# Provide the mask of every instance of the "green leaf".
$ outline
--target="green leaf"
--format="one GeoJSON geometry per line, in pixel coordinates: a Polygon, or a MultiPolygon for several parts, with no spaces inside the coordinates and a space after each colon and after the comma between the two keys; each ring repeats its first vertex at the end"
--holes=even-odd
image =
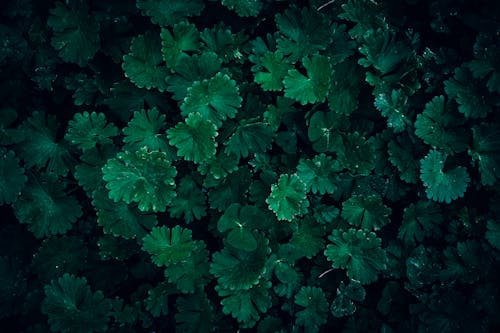
{"type": "Polygon", "coordinates": [[[137,202],[141,211],[165,211],[167,206],[175,196],[175,185],[174,178],[177,173],[176,169],[172,166],[165,153],[157,151],[149,152],[145,147],[133,153],[128,151],[118,153],[116,157],[109,160],[103,168],[103,178],[106,183],[106,187],[109,191],[109,197],[116,202],[121,200],[128,204],[132,202],[137,202]]]}
{"type": "Polygon", "coordinates": [[[137,8],[141,9],[143,14],[150,17],[152,23],[162,26],[171,26],[190,17],[199,15],[205,7],[203,0],[171,0],[167,1],[159,0],[137,0],[137,8]]]}
{"type": "Polygon", "coordinates": [[[110,234],[116,237],[122,237],[125,239],[135,239],[142,240],[145,235],[157,224],[157,219],[155,215],[151,214],[146,214],[140,211],[135,207],[128,205],[123,202],[116,202],[110,199],[106,190],[98,190],[93,193],[92,204],[96,212],[98,225],[102,227],[104,234],[110,234]]]}
{"type": "Polygon", "coordinates": [[[16,201],[27,180],[24,168],[19,166],[20,161],[15,155],[14,151],[10,150],[5,150],[4,148],[0,148],[0,206],[12,203],[16,201]]]}
{"type": "Polygon", "coordinates": [[[269,149],[274,138],[274,133],[271,127],[264,123],[260,122],[251,122],[247,123],[244,123],[237,127],[235,131],[227,140],[224,144],[226,146],[225,151],[227,153],[232,153],[236,155],[245,158],[252,154],[265,152],[269,149]]]}
{"type": "Polygon", "coordinates": [[[19,126],[13,136],[16,146],[16,151],[25,163],[25,168],[37,167],[39,169],[45,168],[47,172],[63,176],[67,174],[72,160],[65,143],[57,140],[57,133],[59,129],[59,125],[56,120],[55,116],[49,115],[46,116],[44,113],[35,111],[32,115],[19,126]]]}
{"type": "Polygon", "coordinates": [[[473,144],[468,152],[472,159],[472,161],[476,163],[481,175],[481,183],[484,185],[494,185],[500,178],[500,131],[497,124],[481,124],[472,128],[473,136],[473,144]]]}
{"type": "Polygon", "coordinates": [[[325,294],[320,287],[303,286],[295,296],[295,304],[305,308],[296,312],[296,324],[304,327],[306,332],[318,332],[321,326],[326,323],[328,314],[328,305],[325,294]]]}
{"type": "Polygon", "coordinates": [[[274,285],[274,290],[278,296],[283,297],[287,299],[291,299],[294,294],[296,294],[299,288],[303,282],[303,276],[290,264],[279,258],[274,264],[274,273],[277,279],[281,282],[274,285]]]}
{"type": "Polygon", "coordinates": [[[155,107],[148,110],[143,109],[139,111],[135,111],[132,118],[123,129],[123,134],[126,136],[122,139],[125,144],[125,150],[134,151],[146,146],[148,150],[153,151],[160,150],[158,151],[169,152],[170,149],[168,145],[164,131],[166,124],[166,116],[155,107]]]}
{"type": "Polygon", "coordinates": [[[93,112],[89,114],[86,110],[85,112],[75,114],[74,119],[69,121],[66,136],[65,134],[65,139],[79,148],[83,150],[87,150],[100,145],[112,144],[113,142],[111,138],[119,134],[116,126],[111,123],[107,123],[106,116],[102,113],[93,112]]]}
{"type": "Polygon", "coordinates": [[[147,89],[156,88],[162,93],[168,88],[165,80],[169,73],[167,68],[164,63],[161,51],[161,42],[159,36],[149,31],[144,34],[138,36],[132,39],[130,46],[130,52],[123,56],[122,68],[127,78],[138,87],[147,89]]]}
{"type": "Polygon", "coordinates": [[[337,295],[331,305],[331,311],[334,316],[339,318],[352,315],[356,310],[356,306],[354,302],[362,302],[365,298],[366,292],[362,285],[357,281],[351,279],[347,288],[342,281],[341,281],[339,286],[337,290],[337,295]]]}
{"type": "Polygon", "coordinates": [[[207,199],[205,194],[197,185],[190,176],[186,176],[180,180],[180,181],[176,191],[177,195],[173,199],[169,207],[170,216],[174,218],[183,218],[188,223],[198,220],[207,215],[207,199]]]}
{"type": "Polygon", "coordinates": [[[216,209],[221,212],[225,210],[230,204],[237,202],[242,203],[246,201],[247,192],[252,180],[252,175],[249,169],[244,167],[242,167],[227,175],[222,181],[221,179],[217,180],[217,186],[209,190],[209,199],[210,207],[216,209]]]}
{"type": "Polygon", "coordinates": [[[233,34],[230,29],[222,22],[221,22],[212,28],[206,28],[201,33],[201,38],[206,47],[206,51],[213,52],[221,59],[223,63],[236,62],[243,63],[247,59],[243,55],[243,53],[248,37],[244,35],[244,30],[241,30],[237,33],[233,34]]]}
{"type": "Polygon", "coordinates": [[[380,28],[388,29],[389,23],[387,20],[387,14],[384,10],[385,7],[376,2],[369,0],[347,0],[341,7],[343,11],[337,16],[340,18],[349,22],[354,25],[349,31],[349,35],[354,39],[361,39],[366,32],[373,29],[380,28]]]}
{"type": "Polygon", "coordinates": [[[470,179],[466,168],[461,166],[450,169],[446,164],[447,154],[436,150],[431,150],[426,157],[421,160],[421,173],[420,177],[426,189],[426,193],[428,198],[435,201],[448,203],[463,196],[468,186],[470,179]]]}
{"type": "Polygon", "coordinates": [[[359,48],[360,53],[366,57],[358,59],[358,63],[364,67],[368,67],[372,66],[382,74],[386,74],[397,69],[400,64],[408,62],[413,55],[414,51],[408,47],[401,41],[396,41],[392,32],[387,29],[368,29],[363,36],[363,44],[359,48]]]}
{"type": "Polygon", "coordinates": [[[45,238],[37,252],[33,255],[32,264],[33,270],[41,281],[48,282],[52,279],[59,277],[66,273],[76,274],[82,270],[82,265],[86,260],[89,250],[80,237],[72,236],[45,238]]]}
{"type": "Polygon", "coordinates": [[[265,270],[265,264],[269,250],[268,244],[270,242],[262,235],[256,234],[257,247],[252,251],[240,250],[228,244],[220,251],[213,254],[212,261],[209,272],[217,278],[218,284],[222,288],[232,290],[247,290],[258,284],[265,270]]]}
{"type": "Polygon", "coordinates": [[[219,285],[214,288],[218,293],[220,297],[224,297],[221,301],[223,308],[222,310],[224,314],[231,314],[240,324],[242,328],[248,328],[253,327],[260,318],[260,313],[265,313],[272,305],[271,297],[268,291],[271,285],[271,282],[265,281],[249,288],[250,289],[236,290],[227,289],[219,285]]]}
{"type": "Polygon", "coordinates": [[[255,72],[254,81],[260,85],[264,91],[281,91],[283,88],[283,80],[292,66],[288,60],[284,58],[280,52],[274,52],[268,51],[261,56],[257,65],[253,66],[251,70],[255,72]]]}
{"type": "Polygon", "coordinates": [[[96,96],[99,91],[100,93],[99,78],[96,76],[91,76],[87,74],[82,73],[78,73],[73,75],[65,77],[64,81],[65,81],[66,88],[74,91],[73,94],[74,104],[78,106],[87,105],[93,105],[96,96]]]}
{"type": "Polygon", "coordinates": [[[357,132],[348,133],[342,137],[342,140],[336,148],[340,165],[348,169],[352,173],[365,176],[370,174],[375,166],[375,148],[373,140],[367,140],[357,132]]]}
{"type": "Polygon", "coordinates": [[[423,112],[417,116],[415,123],[415,134],[426,143],[431,146],[443,149],[450,152],[461,152],[465,150],[468,144],[468,135],[463,126],[463,121],[460,121],[458,114],[454,114],[450,104],[445,102],[444,96],[436,96],[431,101],[426,104],[423,112]]]}
{"type": "Polygon", "coordinates": [[[363,81],[362,74],[355,62],[351,60],[347,60],[333,66],[332,71],[332,75],[331,86],[327,97],[330,110],[343,115],[347,116],[357,110],[358,106],[360,90],[362,81],[363,81]]]}
{"type": "Polygon", "coordinates": [[[500,250],[500,221],[490,220],[487,223],[487,230],[485,233],[485,237],[491,245],[497,249],[498,250],[500,250]]]}
{"type": "Polygon", "coordinates": [[[263,6],[262,0],[221,0],[222,4],[230,9],[235,11],[238,15],[242,17],[257,16],[261,10],[263,6]]]}
{"type": "Polygon", "coordinates": [[[81,333],[104,332],[108,330],[109,313],[111,309],[111,303],[106,299],[101,291],[94,292],[93,294],[85,278],[81,278],[68,274],[64,274],[63,276],[44,287],[45,297],[42,303],[41,311],[48,316],[48,322],[52,331],[56,332],[71,333],[81,333]]]}
{"type": "Polygon", "coordinates": [[[147,310],[155,317],[159,317],[163,315],[168,315],[169,311],[169,296],[175,293],[176,291],[174,287],[163,281],[153,288],[148,291],[148,297],[144,301],[146,310],[147,310]]]}
{"type": "Polygon", "coordinates": [[[455,99],[459,105],[458,111],[465,115],[465,117],[474,119],[486,117],[492,110],[491,105],[488,101],[488,99],[485,94],[483,84],[473,78],[472,74],[466,66],[456,68],[455,71],[454,76],[444,82],[445,91],[449,98],[455,99]]]}
{"type": "Polygon", "coordinates": [[[396,140],[391,140],[387,145],[388,159],[392,165],[393,165],[398,169],[401,180],[411,184],[417,183],[419,178],[419,159],[421,156],[422,145],[415,144],[414,139],[407,135],[400,135],[394,139],[396,140]]]}
{"type": "Polygon", "coordinates": [[[172,31],[166,28],[162,28],[161,35],[160,33],[162,47],[161,49],[164,61],[168,67],[175,68],[181,56],[189,52],[193,52],[198,51],[201,45],[200,35],[195,25],[185,22],[180,22],[175,24],[172,31]]]}
{"type": "Polygon", "coordinates": [[[328,193],[332,194],[337,190],[336,179],[336,173],[342,170],[337,160],[333,160],[331,156],[328,156],[322,153],[317,155],[312,159],[300,159],[297,169],[297,174],[302,181],[306,184],[306,190],[316,194],[322,195],[328,193]]]}
{"type": "Polygon", "coordinates": [[[208,175],[215,180],[219,180],[224,178],[228,175],[238,170],[238,165],[239,159],[233,154],[227,154],[224,152],[219,152],[213,159],[209,160],[204,163],[200,164],[197,169],[200,174],[204,175],[208,175]]]}
{"type": "Polygon", "coordinates": [[[352,225],[363,229],[376,231],[390,222],[389,219],[392,210],[383,203],[380,195],[354,195],[342,203],[342,209],[341,216],[345,219],[352,225]]]}
{"type": "Polygon", "coordinates": [[[92,59],[100,47],[100,42],[99,33],[100,27],[94,15],[90,14],[86,2],[71,2],[75,5],[74,9],[61,2],[56,2],[56,6],[50,10],[50,15],[47,21],[47,25],[53,29],[53,36],[51,40],[51,45],[57,50],[59,55],[64,61],[75,63],[82,67],[86,65],[89,60],[92,59]]]}
{"type": "Polygon", "coordinates": [[[403,240],[406,246],[413,246],[423,241],[424,238],[429,237],[437,238],[435,237],[440,234],[439,226],[443,223],[443,217],[439,205],[432,202],[420,200],[415,204],[411,204],[404,209],[403,219],[402,224],[399,229],[398,236],[399,239],[403,240]]]}
{"type": "Polygon", "coordinates": [[[174,72],[166,78],[167,90],[173,94],[172,98],[178,101],[183,101],[188,92],[188,88],[192,86],[195,81],[199,81],[213,77],[216,73],[220,71],[222,62],[214,52],[205,52],[200,55],[195,54],[190,56],[183,54],[180,55],[174,68],[172,69],[174,72]]]}
{"type": "Polygon", "coordinates": [[[116,156],[118,147],[114,145],[107,145],[99,148],[94,148],[84,151],[80,158],[80,164],[76,165],[75,169],[74,176],[80,186],[86,191],[89,198],[92,197],[92,193],[97,189],[106,187],[103,178],[102,168],[109,158],[116,156]]]}
{"type": "Polygon", "coordinates": [[[375,106],[387,120],[387,126],[393,129],[395,133],[403,132],[408,126],[412,124],[411,119],[409,116],[409,111],[408,96],[400,89],[393,89],[391,93],[379,93],[375,98],[375,106]]]}
{"type": "Polygon", "coordinates": [[[186,97],[181,105],[181,115],[186,116],[194,112],[198,112],[206,120],[210,120],[219,128],[224,120],[235,117],[237,110],[241,105],[242,99],[239,95],[239,90],[235,81],[225,74],[217,73],[213,78],[200,81],[196,81],[189,90],[186,97]]]}
{"type": "Polygon", "coordinates": [[[228,244],[238,249],[249,251],[254,251],[257,246],[257,240],[251,231],[264,223],[266,217],[262,211],[255,207],[248,205],[245,206],[235,203],[228,207],[218,221],[217,227],[220,232],[229,232],[227,239],[228,244]]]}
{"type": "Polygon", "coordinates": [[[77,200],[72,196],[68,195],[65,191],[66,184],[52,174],[42,174],[35,178],[31,177],[18,198],[18,199],[13,205],[16,216],[20,223],[28,224],[28,228],[37,238],[66,233],[77,219],[82,216],[82,210],[77,200]]]}
{"type": "Polygon", "coordinates": [[[197,290],[203,289],[204,286],[208,283],[210,279],[208,258],[209,252],[206,250],[205,245],[202,241],[195,241],[195,245],[188,260],[184,259],[174,263],[168,264],[165,270],[165,276],[169,282],[173,284],[183,293],[193,293],[197,290]]]}
{"type": "Polygon", "coordinates": [[[308,103],[318,103],[325,101],[327,95],[331,84],[332,69],[328,57],[316,54],[310,57],[303,58],[302,63],[308,74],[304,75],[295,69],[289,70],[283,81],[285,89],[285,96],[294,99],[304,105],[308,103]]]}
{"type": "Polygon", "coordinates": [[[177,148],[177,155],[182,157],[186,160],[199,164],[207,161],[211,159],[215,156],[217,144],[214,138],[218,135],[216,126],[211,121],[206,119],[204,116],[197,112],[193,112],[188,115],[184,122],[178,123],[175,127],[168,130],[167,135],[170,144],[177,148]]]}
{"type": "Polygon", "coordinates": [[[176,327],[180,332],[189,333],[209,333],[213,331],[215,317],[213,309],[207,297],[203,291],[199,291],[191,295],[182,295],[176,299],[176,307],[178,311],[175,315],[176,327]]]}
{"type": "Polygon", "coordinates": [[[281,13],[276,14],[275,21],[280,33],[280,37],[277,41],[278,50],[283,54],[288,56],[288,58],[291,62],[295,62],[303,57],[314,54],[327,48],[331,40],[331,38],[328,24],[328,20],[314,9],[305,7],[301,9],[294,6],[281,13]]]}
{"type": "Polygon", "coordinates": [[[154,227],[150,233],[143,238],[143,242],[142,249],[150,254],[152,259],[152,262],[158,266],[167,266],[181,262],[190,258],[197,245],[195,241],[192,240],[191,230],[176,226],[172,228],[162,226],[160,227],[154,227]]]}
{"type": "Polygon", "coordinates": [[[313,258],[316,254],[324,248],[324,244],[325,242],[324,238],[325,232],[324,227],[309,216],[306,216],[305,218],[299,221],[294,229],[292,236],[288,244],[289,244],[295,248],[295,250],[303,256],[309,259],[313,258]]]}
{"type": "Polygon", "coordinates": [[[378,279],[378,274],[386,269],[387,259],[386,252],[381,247],[381,239],[376,237],[376,233],[351,228],[345,232],[338,229],[333,230],[332,235],[327,238],[333,243],[328,245],[324,253],[328,260],[331,261],[334,268],[346,268],[348,277],[358,281],[363,284],[368,284],[374,282],[378,279]]]}
{"type": "Polygon", "coordinates": [[[345,117],[334,112],[324,112],[318,111],[313,114],[309,120],[308,133],[308,137],[312,144],[313,149],[317,152],[333,152],[338,146],[342,144],[342,137],[340,131],[346,129],[349,124],[348,118],[345,117]]]}
{"type": "Polygon", "coordinates": [[[482,34],[477,34],[477,39],[474,45],[474,59],[470,62],[467,65],[473,74],[474,78],[487,80],[486,86],[490,92],[495,92],[500,93],[500,46],[498,40],[493,35],[480,33],[482,34]]]}
{"type": "Polygon", "coordinates": [[[309,206],[309,202],[307,199],[305,183],[296,175],[290,175],[284,174],[279,177],[278,183],[271,186],[271,192],[266,201],[269,207],[276,215],[279,220],[283,220],[292,221],[297,216],[305,214],[309,206]]]}

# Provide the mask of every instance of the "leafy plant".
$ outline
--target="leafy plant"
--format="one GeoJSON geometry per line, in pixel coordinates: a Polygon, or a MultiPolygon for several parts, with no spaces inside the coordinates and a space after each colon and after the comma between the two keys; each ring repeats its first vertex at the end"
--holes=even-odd
{"type": "Polygon", "coordinates": [[[279,220],[283,220],[292,221],[295,216],[299,216],[305,213],[309,205],[309,201],[307,199],[305,183],[296,175],[281,175],[277,184],[273,184],[271,188],[271,192],[269,196],[266,200],[270,209],[274,211],[279,220]]]}
{"type": "Polygon", "coordinates": [[[499,2],[434,1],[314,0],[307,1],[231,0],[38,1],[3,1],[0,13],[0,246],[0,315],[3,332],[108,332],[112,333],[191,332],[498,332],[500,324],[498,317],[500,290],[497,282],[500,247],[500,130],[500,73],[499,2]]]}
{"type": "Polygon", "coordinates": [[[48,321],[52,331],[69,332],[103,332],[107,330],[111,306],[110,301],[106,299],[101,291],[94,292],[93,294],[85,278],[80,278],[70,274],[66,274],[44,287],[45,297],[42,303],[42,312],[48,316],[48,321]]]}
{"type": "Polygon", "coordinates": [[[328,238],[332,243],[328,245],[325,251],[325,255],[330,262],[331,260],[333,268],[343,268],[347,269],[347,276],[364,284],[372,283],[378,279],[378,274],[386,269],[387,260],[386,253],[381,247],[381,239],[377,237],[375,233],[352,228],[346,231],[334,230],[328,238]]]}
{"type": "Polygon", "coordinates": [[[425,158],[421,160],[421,175],[420,177],[424,184],[428,198],[440,202],[449,202],[463,196],[470,180],[468,173],[465,167],[460,166],[450,169],[445,169],[445,165],[447,157],[445,153],[435,150],[431,150],[425,158]]]}
{"type": "Polygon", "coordinates": [[[175,195],[175,186],[174,177],[178,174],[176,170],[167,159],[165,153],[156,151],[149,153],[145,147],[133,153],[128,151],[118,153],[116,157],[109,160],[103,168],[103,178],[106,183],[106,187],[109,191],[109,197],[116,202],[121,200],[126,203],[137,202],[141,211],[164,211],[175,195]]]}

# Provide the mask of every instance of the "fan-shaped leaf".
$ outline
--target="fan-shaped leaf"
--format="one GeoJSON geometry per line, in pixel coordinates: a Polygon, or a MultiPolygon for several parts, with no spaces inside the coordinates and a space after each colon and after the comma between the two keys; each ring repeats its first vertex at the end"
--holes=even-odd
{"type": "Polygon", "coordinates": [[[123,56],[123,60],[122,67],[127,78],[138,87],[148,89],[155,88],[162,92],[166,90],[167,86],[165,80],[169,73],[168,69],[164,64],[161,49],[160,37],[148,31],[147,33],[138,36],[133,39],[130,45],[130,52],[123,56]]]}
{"type": "Polygon", "coordinates": [[[105,115],[102,113],[90,112],[84,111],[86,112],[75,114],[73,120],[69,120],[67,132],[65,136],[65,139],[79,148],[83,150],[87,150],[95,147],[98,145],[113,144],[111,137],[118,135],[118,128],[111,123],[107,123],[105,115]]]}
{"type": "Polygon", "coordinates": [[[93,294],[85,278],[79,278],[69,274],[65,274],[57,280],[53,280],[51,284],[45,286],[45,297],[42,303],[42,312],[48,316],[48,321],[52,331],[56,332],[71,333],[81,333],[104,332],[108,329],[109,314],[111,307],[109,300],[105,299],[101,291],[94,292],[93,294]]]}
{"type": "Polygon", "coordinates": [[[446,168],[445,167],[447,156],[445,153],[435,150],[431,150],[426,157],[421,160],[421,173],[420,177],[426,189],[426,193],[428,198],[436,201],[449,203],[454,200],[463,196],[470,180],[466,167],[458,166],[452,169],[446,168]]]}
{"type": "Polygon", "coordinates": [[[322,102],[326,99],[331,83],[332,68],[329,62],[329,58],[321,55],[314,55],[310,58],[303,58],[302,62],[307,74],[305,75],[294,69],[289,70],[283,81],[285,89],[285,96],[294,99],[304,105],[308,103],[315,103],[322,102]]]}
{"type": "Polygon", "coordinates": [[[192,161],[199,164],[207,161],[211,159],[215,156],[217,144],[215,138],[218,134],[216,130],[216,126],[210,121],[197,112],[193,112],[188,115],[184,122],[178,123],[175,127],[168,130],[167,132],[167,136],[171,145],[177,147],[177,154],[188,161],[192,161]]]}
{"type": "Polygon", "coordinates": [[[306,213],[310,202],[307,199],[305,183],[296,175],[288,175],[284,174],[279,177],[278,183],[271,186],[271,192],[266,201],[270,208],[276,215],[279,220],[283,220],[292,221],[295,217],[306,213]]]}
{"type": "Polygon", "coordinates": [[[137,202],[141,211],[165,211],[167,206],[175,195],[175,185],[174,178],[177,173],[176,169],[172,166],[165,153],[157,151],[149,152],[145,147],[134,153],[127,151],[118,153],[116,157],[109,160],[103,168],[103,178],[106,182],[106,188],[110,191],[108,196],[116,202],[121,200],[126,203],[137,202]]]}

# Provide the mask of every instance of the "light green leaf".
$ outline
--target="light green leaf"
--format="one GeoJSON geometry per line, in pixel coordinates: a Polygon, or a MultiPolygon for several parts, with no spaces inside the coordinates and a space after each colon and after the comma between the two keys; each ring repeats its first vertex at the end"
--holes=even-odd
{"type": "Polygon", "coordinates": [[[150,254],[152,258],[152,262],[158,266],[167,266],[181,262],[189,259],[196,247],[196,242],[192,240],[192,234],[190,229],[181,228],[180,226],[169,228],[165,226],[154,227],[150,233],[143,238],[143,242],[142,249],[150,254]]]}
{"type": "Polygon", "coordinates": [[[309,206],[309,202],[307,199],[305,183],[296,175],[290,175],[284,174],[279,177],[278,183],[271,186],[271,192],[266,201],[269,207],[276,215],[279,220],[283,220],[292,221],[297,216],[305,214],[309,206]]]}
{"type": "Polygon", "coordinates": [[[466,167],[460,166],[450,169],[447,165],[445,169],[446,161],[448,156],[444,153],[436,150],[431,150],[426,157],[421,160],[421,173],[420,177],[426,189],[427,197],[435,201],[448,203],[463,196],[468,186],[470,180],[466,167]]]}
{"type": "Polygon", "coordinates": [[[51,9],[47,24],[54,32],[51,41],[51,45],[59,52],[59,56],[65,61],[75,63],[83,67],[91,59],[92,59],[100,47],[100,41],[99,34],[100,26],[94,15],[90,14],[86,2],[71,2],[76,7],[72,8],[61,2],[56,2],[55,8],[51,9]]]}
{"type": "Polygon", "coordinates": [[[283,80],[286,75],[292,66],[289,61],[286,60],[280,52],[271,52],[269,51],[260,57],[258,65],[253,66],[252,69],[255,73],[254,81],[261,85],[262,89],[266,91],[281,91],[283,88],[283,80]]]}
{"type": "Polygon", "coordinates": [[[122,68],[127,78],[138,87],[148,89],[155,88],[162,92],[168,88],[165,80],[168,76],[169,72],[163,61],[161,50],[161,42],[159,36],[149,31],[132,39],[130,46],[130,52],[123,56],[122,68]]]}
{"type": "Polygon", "coordinates": [[[213,78],[200,81],[196,81],[188,91],[187,95],[181,107],[181,115],[186,116],[194,112],[198,112],[204,120],[209,120],[219,128],[224,120],[228,118],[234,118],[238,110],[241,105],[242,99],[239,95],[239,90],[235,81],[230,78],[227,74],[217,73],[213,78]]]}
{"type": "Polygon", "coordinates": [[[351,228],[347,232],[337,229],[333,230],[332,235],[327,238],[333,243],[328,245],[324,253],[327,259],[332,262],[333,268],[347,268],[347,276],[364,284],[372,283],[378,279],[378,274],[386,269],[387,265],[387,258],[386,253],[381,247],[381,239],[376,237],[376,233],[351,228]]]}
{"type": "Polygon", "coordinates": [[[217,144],[215,138],[218,134],[216,130],[216,126],[210,121],[197,112],[193,112],[188,115],[184,122],[178,123],[175,127],[168,130],[167,135],[170,144],[177,148],[177,154],[187,160],[198,164],[209,161],[211,159],[215,156],[217,144]]]}
{"type": "Polygon", "coordinates": [[[142,148],[134,153],[127,151],[118,153],[116,157],[109,160],[103,168],[103,178],[106,183],[106,188],[110,191],[108,196],[116,202],[121,200],[126,203],[137,202],[141,211],[165,211],[167,206],[175,196],[175,185],[174,178],[177,173],[176,169],[172,166],[165,153],[157,151],[148,152],[146,148],[142,148]]]}
{"type": "Polygon", "coordinates": [[[332,69],[328,57],[316,54],[309,58],[303,58],[302,62],[307,74],[304,75],[295,69],[289,70],[283,81],[285,89],[285,96],[294,99],[304,105],[308,103],[317,103],[325,101],[327,95],[331,84],[332,69]]]}

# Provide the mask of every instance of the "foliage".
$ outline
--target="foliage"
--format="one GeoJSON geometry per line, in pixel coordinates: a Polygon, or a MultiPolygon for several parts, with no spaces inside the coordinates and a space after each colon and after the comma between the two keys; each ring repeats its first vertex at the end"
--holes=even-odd
{"type": "Polygon", "coordinates": [[[168,74],[168,70],[164,64],[161,52],[161,42],[158,36],[151,33],[148,33],[138,36],[133,39],[130,44],[130,52],[123,56],[123,60],[122,67],[127,78],[138,87],[148,89],[155,88],[162,92],[166,90],[166,84],[165,79],[168,74]]]}
{"type": "Polygon", "coordinates": [[[318,332],[320,326],[326,322],[327,312],[328,306],[325,295],[321,288],[315,287],[303,286],[295,296],[295,303],[304,308],[296,313],[296,323],[301,326],[304,326],[306,332],[318,332]]]}
{"type": "Polygon", "coordinates": [[[383,204],[381,196],[375,195],[363,196],[359,195],[354,195],[342,203],[342,209],[341,216],[348,221],[352,225],[367,230],[378,230],[389,222],[388,218],[391,213],[391,209],[383,204]]]}
{"type": "Polygon", "coordinates": [[[238,88],[235,81],[227,75],[218,72],[213,78],[197,81],[187,90],[187,95],[181,106],[181,115],[186,116],[193,112],[197,112],[206,120],[210,120],[217,128],[221,126],[223,121],[229,118],[234,118],[238,109],[241,105],[242,99],[239,95],[238,88]]]}
{"type": "Polygon", "coordinates": [[[73,1],[69,7],[68,3],[56,2],[55,7],[50,11],[51,15],[46,22],[50,26],[54,32],[51,43],[54,48],[59,51],[59,55],[64,61],[75,63],[83,67],[96,54],[100,47],[100,36],[99,34],[100,26],[94,15],[90,15],[88,7],[85,2],[73,1]]]}
{"type": "Polygon", "coordinates": [[[310,58],[306,57],[302,58],[302,63],[306,71],[306,75],[304,75],[295,69],[289,70],[283,81],[285,93],[284,96],[295,99],[302,104],[322,102],[326,99],[331,82],[331,68],[328,57],[319,55],[315,55],[310,58]]]}
{"type": "Polygon", "coordinates": [[[103,178],[106,183],[106,187],[109,191],[109,198],[117,202],[121,200],[126,203],[137,202],[141,211],[165,211],[166,207],[175,195],[175,188],[174,177],[178,174],[176,170],[166,158],[166,154],[158,151],[148,152],[144,147],[134,153],[127,151],[118,153],[116,157],[109,160],[103,168],[103,178]]]}
{"type": "Polygon", "coordinates": [[[112,333],[191,332],[499,332],[500,287],[497,282],[500,248],[500,115],[500,31],[498,27],[500,3],[493,1],[406,0],[402,1],[347,0],[341,1],[226,0],[3,1],[0,12],[0,247],[0,284],[2,332],[108,332],[112,333]]]}
{"type": "Polygon", "coordinates": [[[101,291],[93,293],[85,278],[81,278],[68,274],[65,274],[44,287],[45,297],[42,303],[42,312],[48,316],[48,321],[52,331],[69,332],[103,332],[107,330],[107,324],[109,320],[109,312],[111,308],[110,302],[106,299],[101,291]]]}
{"type": "Polygon", "coordinates": [[[334,268],[347,268],[347,276],[364,284],[372,283],[378,279],[378,274],[386,269],[386,264],[387,260],[386,253],[381,247],[381,239],[377,237],[375,233],[352,228],[344,232],[335,229],[328,238],[333,243],[328,245],[325,251],[325,255],[329,261],[331,261],[334,268]]]}
{"type": "Polygon", "coordinates": [[[279,177],[278,183],[271,186],[271,192],[266,201],[270,208],[276,215],[279,220],[283,220],[292,221],[294,217],[302,215],[306,212],[310,202],[307,199],[305,183],[296,175],[288,175],[284,174],[279,177]]]}
{"type": "Polygon", "coordinates": [[[17,199],[14,203],[14,211],[20,223],[28,224],[28,228],[37,238],[66,233],[83,213],[82,209],[77,200],[74,196],[68,196],[65,191],[65,184],[61,183],[57,177],[51,174],[43,174],[37,178],[31,177],[17,199]]]}
{"type": "Polygon", "coordinates": [[[151,232],[143,238],[143,244],[142,249],[152,255],[152,262],[159,266],[178,263],[190,257],[195,247],[195,243],[192,239],[191,231],[177,226],[171,229],[167,227],[163,226],[153,228],[151,232]]]}
{"type": "Polygon", "coordinates": [[[132,118],[123,130],[124,137],[123,140],[128,150],[133,151],[137,150],[143,147],[147,147],[147,149],[153,151],[158,150],[168,152],[169,149],[166,138],[163,132],[166,125],[166,116],[160,112],[157,108],[151,108],[153,109],[145,110],[135,111],[132,118]]]}
{"type": "Polygon", "coordinates": [[[98,145],[104,145],[113,143],[111,137],[116,136],[118,133],[117,127],[112,124],[107,124],[105,116],[103,113],[99,113],[93,112],[89,114],[88,112],[82,112],[84,113],[74,115],[74,120],[70,120],[65,139],[82,150],[87,150],[95,147],[98,145]]]}
{"type": "Polygon", "coordinates": [[[0,168],[1,172],[0,183],[0,204],[10,203],[15,202],[27,179],[23,168],[19,166],[19,159],[17,158],[12,150],[7,151],[3,148],[0,152],[0,168]]]}
{"type": "Polygon", "coordinates": [[[451,169],[446,167],[447,154],[436,150],[431,150],[426,157],[421,160],[421,173],[420,177],[426,189],[427,197],[430,199],[440,202],[445,202],[449,203],[454,200],[463,196],[470,180],[468,173],[465,167],[461,166],[457,166],[451,169]]]}
{"type": "Polygon", "coordinates": [[[198,164],[209,160],[215,156],[217,144],[215,138],[217,135],[216,127],[210,120],[206,120],[199,112],[194,112],[189,114],[184,123],[179,123],[174,127],[167,131],[167,136],[169,140],[169,143],[177,148],[177,154],[187,160],[198,164]]]}

